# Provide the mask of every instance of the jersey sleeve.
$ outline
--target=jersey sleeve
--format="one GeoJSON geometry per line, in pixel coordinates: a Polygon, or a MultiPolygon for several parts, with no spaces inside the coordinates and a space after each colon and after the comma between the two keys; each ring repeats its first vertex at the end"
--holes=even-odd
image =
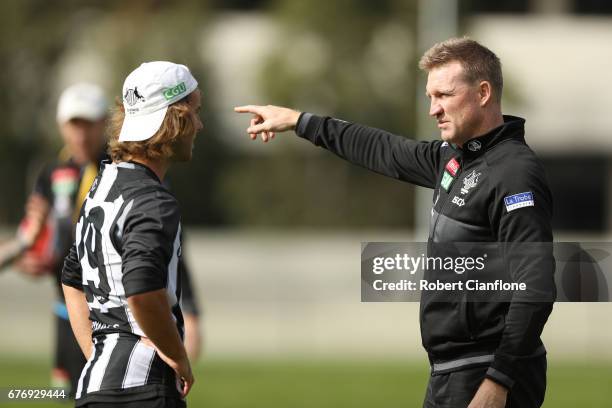
{"type": "Polygon", "coordinates": [[[122,279],[126,297],[142,293],[166,288],[169,264],[173,254],[174,244],[179,228],[180,214],[177,202],[168,192],[156,191],[135,198],[126,216],[121,237],[122,279]]]}
{"type": "Polygon", "coordinates": [[[509,388],[513,386],[516,360],[527,358],[535,352],[541,344],[540,337],[553,305],[556,294],[554,279],[555,263],[552,248],[552,197],[546,182],[543,168],[537,163],[518,159],[515,163],[522,163],[510,172],[508,168],[499,174],[498,187],[491,205],[491,219],[499,241],[503,248],[504,260],[509,275],[513,282],[525,283],[526,291],[517,291],[513,294],[506,317],[505,326],[499,346],[495,353],[494,360],[487,372],[487,377],[509,388]]]}
{"type": "Polygon", "coordinates": [[[419,142],[378,129],[327,117],[322,117],[302,112],[296,127],[296,134],[350,162],[386,176],[429,188],[435,188],[440,166],[440,150],[443,141],[419,142]]]}
{"type": "Polygon", "coordinates": [[[64,260],[64,264],[61,275],[61,282],[66,285],[83,291],[82,282],[82,271],[77,252],[76,245],[73,243],[68,253],[68,254],[64,260]]]}

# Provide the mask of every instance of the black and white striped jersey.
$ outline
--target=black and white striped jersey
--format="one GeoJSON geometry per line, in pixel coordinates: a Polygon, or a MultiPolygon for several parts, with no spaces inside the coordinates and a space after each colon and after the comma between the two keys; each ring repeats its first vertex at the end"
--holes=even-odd
{"type": "Polygon", "coordinates": [[[183,337],[183,319],[179,303],[181,286],[178,265],[181,254],[181,229],[178,203],[153,172],[142,164],[129,162],[111,163],[105,161],[82,207],[76,227],[75,243],[65,261],[61,282],[84,291],[89,306],[93,335],[94,351],[82,371],[76,394],[77,406],[90,402],[108,402],[138,400],[159,396],[180,397],[174,372],[157,354],[154,349],[139,340],[144,334],[129,309],[127,298],[136,294],[166,288],[170,305],[179,333],[183,337]]]}

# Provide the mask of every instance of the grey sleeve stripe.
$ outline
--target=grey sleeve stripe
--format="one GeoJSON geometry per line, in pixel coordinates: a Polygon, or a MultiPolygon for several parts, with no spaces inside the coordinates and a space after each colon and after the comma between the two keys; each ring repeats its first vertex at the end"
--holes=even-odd
{"type": "Polygon", "coordinates": [[[310,119],[313,115],[311,113],[303,112],[300,116],[296,125],[296,129],[295,131],[298,136],[303,137],[306,131],[308,123],[310,119]]]}
{"type": "Polygon", "coordinates": [[[125,207],[122,214],[121,215],[118,219],[116,225],[117,223],[117,237],[120,241],[123,235],[123,231],[126,218],[131,209],[134,202],[133,198],[125,207]]]}
{"type": "Polygon", "coordinates": [[[509,377],[503,373],[491,367],[489,367],[486,374],[491,377],[497,380],[503,384],[512,387],[514,383],[514,381],[509,377]]]}
{"type": "Polygon", "coordinates": [[[474,364],[478,364],[492,362],[494,359],[494,355],[485,355],[481,356],[469,357],[450,361],[442,363],[433,363],[433,371],[436,372],[446,370],[453,369],[468,365],[474,364]]]}

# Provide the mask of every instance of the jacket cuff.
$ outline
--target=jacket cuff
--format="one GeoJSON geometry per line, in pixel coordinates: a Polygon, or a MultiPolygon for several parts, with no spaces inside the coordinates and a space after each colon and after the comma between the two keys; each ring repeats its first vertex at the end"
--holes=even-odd
{"type": "Polygon", "coordinates": [[[490,379],[503,386],[509,390],[513,387],[514,383],[513,374],[512,370],[509,364],[501,362],[499,358],[496,355],[495,359],[487,371],[485,376],[490,379]]]}
{"type": "Polygon", "coordinates": [[[309,140],[313,143],[315,142],[316,132],[320,124],[323,120],[323,118],[307,112],[302,112],[299,117],[296,125],[295,132],[299,137],[309,140]]]}

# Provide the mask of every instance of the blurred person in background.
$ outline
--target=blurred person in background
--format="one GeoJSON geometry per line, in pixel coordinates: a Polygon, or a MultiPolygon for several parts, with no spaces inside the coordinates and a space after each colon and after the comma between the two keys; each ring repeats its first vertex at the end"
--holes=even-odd
{"type": "MultiPolygon", "coordinates": [[[[428,74],[426,93],[430,100],[430,116],[437,121],[442,141],[419,142],[377,129],[333,118],[304,113],[283,107],[250,105],[234,108],[237,112],[254,114],[247,132],[254,141],[260,133],[265,143],[277,133],[294,129],[297,135],[353,163],[393,178],[434,189],[428,248],[439,248],[441,243],[466,242],[504,242],[504,249],[514,250],[519,242],[552,243],[552,198],[541,163],[524,141],[524,119],[502,114],[501,101],[503,83],[501,63],[493,52],[475,41],[463,38],[448,40],[435,45],[422,56],[419,67],[428,74]]],[[[555,294],[553,257],[548,245],[542,250],[526,256],[524,251],[506,257],[502,267],[512,281],[524,282],[528,289],[525,294],[514,292],[511,301],[471,302],[461,290],[451,299],[441,291],[422,291],[420,315],[422,343],[428,353],[432,369],[423,407],[484,408],[536,408],[543,404],[546,386],[546,351],[540,337],[553,305],[555,294]]]]}
{"type": "MultiPolygon", "coordinates": [[[[13,261],[13,267],[25,275],[32,277],[53,276],[57,284],[57,299],[53,307],[55,318],[55,338],[54,365],[51,375],[52,386],[69,389],[69,395],[73,397],[85,360],[71,329],[60,281],[63,262],[74,239],[74,226],[82,203],[98,172],[101,161],[108,158],[106,151],[107,144],[105,134],[108,105],[105,93],[99,86],[89,83],[77,83],[65,89],[59,98],[56,118],[63,142],[63,146],[57,158],[43,166],[36,178],[32,192],[27,200],[24,217],[13,240],[0,246],[0,264],[7,266],[13,261]]],[[[182,280],[185,294],[183,302],[186,325],[186,346],[192,359],[199,357],[200,346],[199,311],[185,262],[181,262],[181,273],[186,277],[182,280]]]]}
{"type": "Polygon", "coordinates": [[[123,102],[113,114],[109,147],[112,160],[105,160],[81,208],[76,228],[75,240],[65,261],[61,280],[72,329],[83,353],[88,359],[79,379],[76,394],[76,406],[101,407],[183,407],[194,380],[189,357],[183,342],[184,324],[181,308],[181,276],[179,265],[182,254],[181,216],[178,202],[163,183],[167,171],[174,163],[191,161],[194,139],[203,126],[199,118],[201,99],[198,83],[186,66],[163,61],[156,61],[142,64],[128,75],[123,86],[123,102]]]}

